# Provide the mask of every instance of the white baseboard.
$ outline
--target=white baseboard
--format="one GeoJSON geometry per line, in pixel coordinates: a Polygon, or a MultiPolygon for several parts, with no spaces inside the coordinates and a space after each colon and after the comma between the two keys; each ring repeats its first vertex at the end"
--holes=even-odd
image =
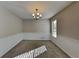
{"type": "Polygon", "coordinates": [[[79,46],[78,48],[79,44],[79,40],[74,39],[67,37],[62,36],[58,36],[58,38],[57,39],[53,38],[51,38],[52,43],[53,42],[59,47],[66,53],[71,57],[74,58],[79,58],[79,46]]]}
{"type": "Polygon", "coordinates": [[[40,33],[20,33],[18,34],[17,34],[3,38],[0,38],[0,58],[2,56],[15,46],[21,41],[24,40],[49,40],[49,38],[48,34],[40,33]]]}

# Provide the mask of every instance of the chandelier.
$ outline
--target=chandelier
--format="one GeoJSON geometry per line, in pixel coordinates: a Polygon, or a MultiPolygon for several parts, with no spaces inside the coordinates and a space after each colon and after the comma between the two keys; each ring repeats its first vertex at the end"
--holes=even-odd
{"type": "Polygon", "coordinates": [[[40,14],[38,10],[39,9],[35,9],[35,11],[32,15],[35,20],[37,20],[41,18],[42,16],[41,12],[40,14]]]}

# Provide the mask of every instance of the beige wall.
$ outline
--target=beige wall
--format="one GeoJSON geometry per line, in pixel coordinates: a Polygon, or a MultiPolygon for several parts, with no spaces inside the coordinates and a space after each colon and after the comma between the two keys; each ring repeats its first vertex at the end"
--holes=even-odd
{"type": "Polygon", "coordinates": [[[35,29],[34,22],[30,20],[29,22],[29,20],[25,20],[23,23],[23,28],[24,32],[35,32],[35,29]]]}
{"type": "Polygon", "coordinates": [[[58,15],[56,17],[58,20],[58,34],[61,35],[69,37],[76,39],[79,39],[79,2],[77,2],[71,5],[71,6],[67,8],[58,15]]]}
{"type": "Polygon", "coordinates": [[[49,20],[45,19],[47,20],[43,20],[33,21],[29,20],[31,21],[28,20],[24,21],[24,32],[40,32],[45,33],[49,33],[49,20]]]}
{"type": "Polygon", "coordinates": [[[6,36],[11,35],[22,32],[22,24],[23,24],[21,19],[11,13],[6,9],[0,6],[0,37],[2,37],[6,36]]]}
{"type": "Polygon", "coordinates": [[[56,39],[52,38],[51,41],[52,41],[57,45],[70,56],[73,57],[79,57],[79,46],[78,48],[79,44],[79,2],[76,2],[74,3],[70,6],[62,11],[62,12],[55,16],[56,19],[57,17],[58,21],[58,30],[57,28],[58,32],[58,37],[56,39]]]}

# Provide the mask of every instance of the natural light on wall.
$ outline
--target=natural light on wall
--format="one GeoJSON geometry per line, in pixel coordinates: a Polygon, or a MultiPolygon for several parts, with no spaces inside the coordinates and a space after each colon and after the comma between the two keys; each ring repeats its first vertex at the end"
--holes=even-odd
{"type": "Polygon", "coordinates": [[[53,22],[52,20],[52,36],[55,38],[57,38],[57,21],[56,18],[53,22]]]}

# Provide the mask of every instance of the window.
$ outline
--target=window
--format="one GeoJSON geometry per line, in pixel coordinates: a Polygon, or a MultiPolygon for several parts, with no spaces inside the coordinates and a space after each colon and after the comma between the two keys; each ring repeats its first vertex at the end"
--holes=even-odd
{"type": "Polygon", "coordinates": [[[55,38],[57,38],[57,20],[56,19],[52,21],[52,36],[55,38]]]}

